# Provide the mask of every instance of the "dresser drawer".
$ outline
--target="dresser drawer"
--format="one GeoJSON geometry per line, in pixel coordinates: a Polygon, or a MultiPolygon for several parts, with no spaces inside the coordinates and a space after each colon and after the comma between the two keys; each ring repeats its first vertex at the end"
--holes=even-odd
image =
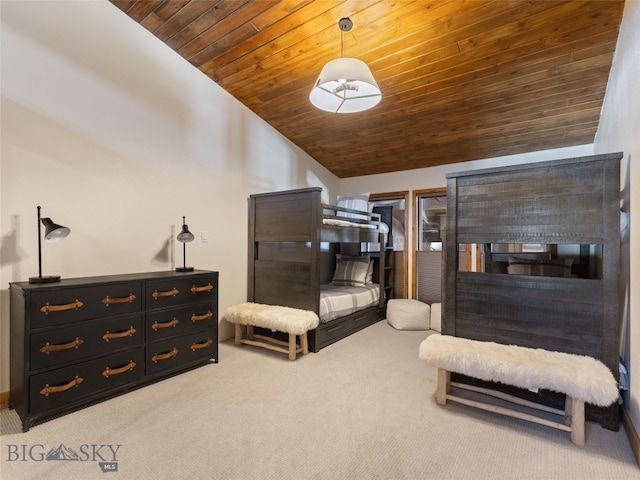
{"type": "Polygon", "coordinates": [[[122,385],[141,379],[144,374],[144,367],[143,348],[141,347],[87,362],[32,376],[29,381],[30,389],[30,414],[71,405],[87,396],[107,390],[114,389],[122,385]]]}
{"type": "Polygon", "coordinates": [[[29,370],[33,371],[83,359],[92,356],[112,352],[142,344],[143,333],[141,313],[136,314],[81,322],[59,328],[43,330],[31,334],[30,341],[30,365],[29,370]]]}
{"type": "Polygon", "coordinates": [[[213,331],[217,324],[217,309],[214,303],[196,304],[185,307],[155,311],[146,315],[145,325],[146,333],[146,341],[151,342],[203,330],[213,331]]]}
{"type": "Polygon", "coordinates": [[[147,281],[145,285],[145,297],[147,309],[163,308],[191,303],[196,303],[210,301],[216,301],[218,296],[217,279],[217,275],[210,274],[193,277],[164,279],[147,281]]]}
{"type": "Polygon", "coordinates": [[[138,312],[142,311],[141,282],[124,282],[108,285],[59,289],[51,288],[33,292],[31,302],[31,328],[38,328],[80,321],[94,318],[138,312]]]}
{"type": "Polygon", "coordinates": [[[151,375],[168,370],[183,368],[196,363],[200,363],[209,358],[215,358],[217,361],[217,330],[212,330],[161,341],[146,347],[146,374],[151,375]]]}

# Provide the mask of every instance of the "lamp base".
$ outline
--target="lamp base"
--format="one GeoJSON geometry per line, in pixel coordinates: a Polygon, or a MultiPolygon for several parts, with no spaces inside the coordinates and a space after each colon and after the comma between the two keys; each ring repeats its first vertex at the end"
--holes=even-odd
{"type": "Polygon", "coordinates": [[[61,278],[60,276],[40,276],[36,277],[30,277],[29,279],[29,283],[34,283],[38,284],[47,283],[53,283],[58,282],[62,279],[61,278]]]}
{"type": "Polygon", "coordinates": [[[189,272],[194,271],[194,268],[192,267],[178,267],[174,270],[177,272],[189,272]]]}

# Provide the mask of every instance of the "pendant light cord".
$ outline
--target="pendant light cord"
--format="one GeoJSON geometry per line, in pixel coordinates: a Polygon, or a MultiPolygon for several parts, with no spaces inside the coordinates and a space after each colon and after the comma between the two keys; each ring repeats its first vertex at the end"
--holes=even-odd
{"type": "Polygon", "coordinates": [[[346,31],[350,31],[353,25],[353,24],[349,18],[345,17],[340,20],[338,24],[339,27],[341,32],[341,56],[343,59],[344,55],[344,32],[346,31]]]}

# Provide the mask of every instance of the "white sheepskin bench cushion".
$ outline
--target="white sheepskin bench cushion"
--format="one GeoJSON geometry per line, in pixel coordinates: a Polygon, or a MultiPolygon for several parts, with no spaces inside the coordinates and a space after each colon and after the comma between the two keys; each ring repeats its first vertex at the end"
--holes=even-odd
{"type": "Polygon", "coordinates": [[[397,330],[428,330],[430,326],[430,305],[413,299],[390,299],[387,305],[386,315],[388,323],[397,330]]]}
{"type": "Polygon", "coordinates": [[[319,323],[318,315],[311,311],[282,306],[271,305],[249,302],[230,306],[224,314],[224,318],[231,323],[245,325],[261,327],[297,335],[301,335],[317,327],[319,323]]]}
{"type": "Polygon", "coordinates": [[[617,400],[619,395],[617,383],[610,370],[600,361],[592,357],[518,346],[478,341],[446,335],[432,334],[423,341],[419,348],[419,358],[432,366],[487,381],[492,381],[527,389],[546,389],[561,393],[594,405],[605,407],[617,400]]]}

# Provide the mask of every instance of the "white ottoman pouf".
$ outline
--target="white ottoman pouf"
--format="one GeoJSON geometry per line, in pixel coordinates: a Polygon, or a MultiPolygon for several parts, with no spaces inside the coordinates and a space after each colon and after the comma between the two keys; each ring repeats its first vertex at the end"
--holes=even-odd
{"type": "Polygon", "coordinates": [[[441,332],[441,303],[433,303],[431,305],[430,328],[438,332],[441,332]]]}
{"type": "Polygon", "coordinates": [[[397,330],[428,330],[430,327],[430,305],[413,299],[392,299],[388,301],[386,314],[388,323],[397,330]]]}

